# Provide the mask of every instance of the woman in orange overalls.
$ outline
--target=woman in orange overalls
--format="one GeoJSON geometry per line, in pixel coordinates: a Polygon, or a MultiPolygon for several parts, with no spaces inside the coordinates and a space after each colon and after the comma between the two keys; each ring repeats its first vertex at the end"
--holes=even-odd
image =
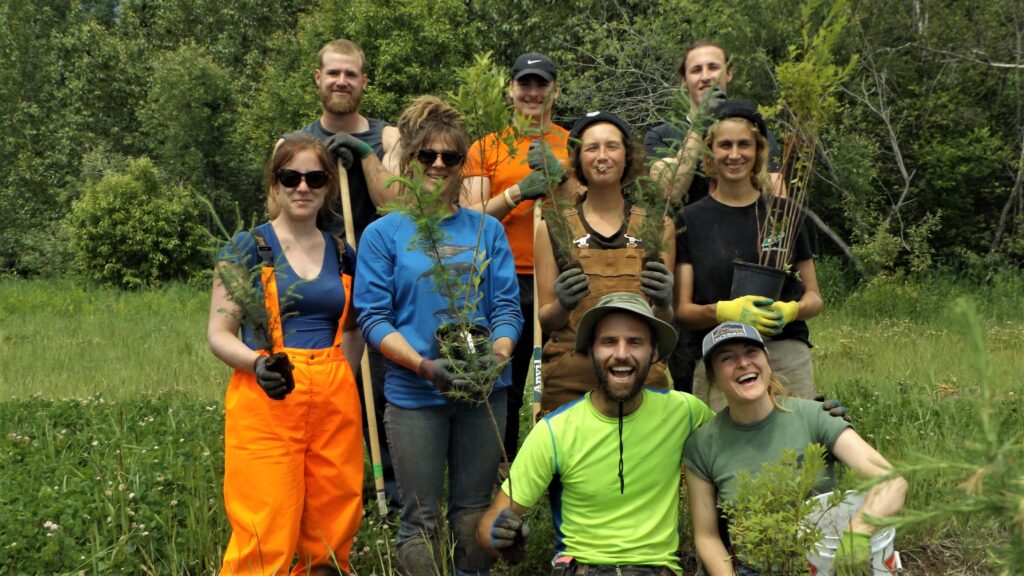
{"type": "MultiPolygon", "coordinates": [[[[599,383],[589,356],[574,352],[576,329],[580,317],[607,294],[615,292],[634,292],[648,297],[658,318],[671,321],[672,313],[675,226],[666,219],[660,261],[643,262],[644,248],[638,232],[647,214],[627,200],[624,190],[636,177],[643,165],[642,152],[632,140],[628,126],[615,115],[607,112],[591,112],[581,117],[569,132],[570,159],[577,179],[587,187],[586,198],[565,213],[573,235],[573,246],[561,247],[552,244],[547,222],[539,224],[535,244],[535,259],[540,325],[551,336],[543,348],[541,411],[546,413],[580,397],[599,383]],[[566,270],[557,269],[555,251],[566,249],[570,260],[578,264],[566,270]]],[[[667,387],[663,358],[651,367],[645,386],[667,387]]]]}
{"type": "Polygon", "coordinates": [[[316,217],[330,191],[336,190],[337,172],[325,147],[312,136],[289,136],[275,149],[267,170],[267,207],[272,220],[237,236],[223,251],[213,288],[207,336],[212,353],[235,370],[226,394],[224,502],[233,533],[224,556],[221,574],[328,574],[349,573],[349,552],[361,519],[363,464],[360,408],[352,368],[363,346],[351,309],[352,255],[351,250],[316,227],[316,217]],[[248,270],[258,270],[251,285],[261,295],[268,317],[263,321],[246,314],[224,282],[248,270]],[[286,354],[294,384],[268,364],[270,354],[286,354]]]}

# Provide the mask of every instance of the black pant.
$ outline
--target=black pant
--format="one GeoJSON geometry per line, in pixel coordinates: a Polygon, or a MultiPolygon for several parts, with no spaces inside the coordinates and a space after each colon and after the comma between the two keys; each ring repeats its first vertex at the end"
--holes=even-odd
{"type": "Polygon", "coordinates": [[[696,338],[691,331],[680,327],[677,322],[673,324],[679,335],[678,343],[667,363],[673,382],[673,386],[675,390],[692,393],[695,364],[700,354],[700,342],[695,342],[696,338]]]}
{"type": "Polygon", "coordinates": [[[520,274],[517,277],[519,288],[521,309],[524,319],[522,333],[513,351],[511,362],[512,368],[512,381],[508,393],[506,426],[504,440],[505,453],[510,462],[514,459],[518,449],[520,421],[520,412],[522,408],[526,381],[532,370],[532,356],[534,333],[533,308],[533,297],[534,275],[520,274]]]}

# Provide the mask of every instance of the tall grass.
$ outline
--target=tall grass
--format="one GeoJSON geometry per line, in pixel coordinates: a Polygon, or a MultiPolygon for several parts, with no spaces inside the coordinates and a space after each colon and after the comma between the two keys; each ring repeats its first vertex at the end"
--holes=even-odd
{"type": "Polygon", "coordinates": [[[105,398],[133,398],[144,392],[176,390],[194,398],[211,399],[221,398],[230,372],[209,353],[206,344],[206,322],[209,306],[209,291],[182,284],[172,284],[157,290],[123,292],[82,286],[68,281],[29,281],[8,279],[0,281],[0,398],[23,398],[36,394],[49,398],[83,397],[101,393],[105,398]]]}
{"type": "MultiPolygon", "coordinates": [[[[221,498],[223,463],[223,392],[229,372],[210,355],[204,343],[209,291],[179,284],[135,293],[79,287],[69,282],[0,280],[0,574],[105,573],[158,574],[215,574],[228,534],[221,498]]],[[[1024,280],[1019,273],[995,274],[989,282],[974,286],[961,278],[939,275],[922,282],[891,280],[854,287],[826,265],[821,268],[829,308],[811,323],[817,386],[851,408],[858,431],[894,462],[950,454],[981,433],[978,408],[980,385],[951,310],[953,297],[966,294],[976,302],[989,351],[999,409],[993,414],[1003,430],[1024,430],[1024,301],[1024,280]]],[[[910,574],[989,574],[985,550],[1010,538],[1003,527],[989,518],[965,516],[904,531],[896,541],[910,574]]],[[[353,550],[353,564],[359,574],[392,575],[391,528],[377,522],[370,508],[353,550]]],[[[910,508],[926,511],[961,499],[962,473],[941,470],[911,475],[910,508]]],[[[543,574],[553,541],[548,510],[542,505],[529,519],[532,530],[526,563],[517,567],[497,567],[495,574],[543,574]]],[[[682,540],[691,539],[687,525],[682,540]]]]}

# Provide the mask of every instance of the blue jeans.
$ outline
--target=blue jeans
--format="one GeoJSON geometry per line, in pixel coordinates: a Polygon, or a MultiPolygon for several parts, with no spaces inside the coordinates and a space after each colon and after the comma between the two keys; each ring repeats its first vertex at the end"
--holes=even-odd
{"type": "MultiPolygon", "coordinates": [[[[463,403],[416,409],[404,409],[389,403],[385,413],[385,422],[402,505],[397,542],[398,550],[409,540],[425,538],[436,541],[440,514],[440,504],[444,487],[446,467],[448,472],[447,517],[450,527],[457,526],[459,515],[484,510],[490,503],[501,451],[497,437],[504,434],[506,415],[507,389],[491,393],[490,402],[498,427],[496,433],[486,406],[463,403]]],[[[479,548],[471,534],[456,539],[456,557],[459,558],[459,547],[479,548]]]]}

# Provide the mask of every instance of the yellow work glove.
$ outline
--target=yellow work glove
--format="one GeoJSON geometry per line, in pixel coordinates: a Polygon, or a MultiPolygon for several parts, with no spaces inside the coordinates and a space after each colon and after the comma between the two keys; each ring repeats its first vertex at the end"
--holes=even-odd
{"type": "Polygon", "coordinates": [[[718,301],[716,308],[716,318],[718,322],[732,321],[747,324],[758,330],[761,334],[768,335],[778,334],[782,326],[782,314],[771,309],[773,299],[751,295],[747,295],[728,301],[718,301]]]}
{"type": "Polygon", "coordinates": [[[798,301],[776,301],[771,304],[770,308],[781,315],[782,319],[782,326],[783,326],[797,319],[799,308],[798,301]]]}

